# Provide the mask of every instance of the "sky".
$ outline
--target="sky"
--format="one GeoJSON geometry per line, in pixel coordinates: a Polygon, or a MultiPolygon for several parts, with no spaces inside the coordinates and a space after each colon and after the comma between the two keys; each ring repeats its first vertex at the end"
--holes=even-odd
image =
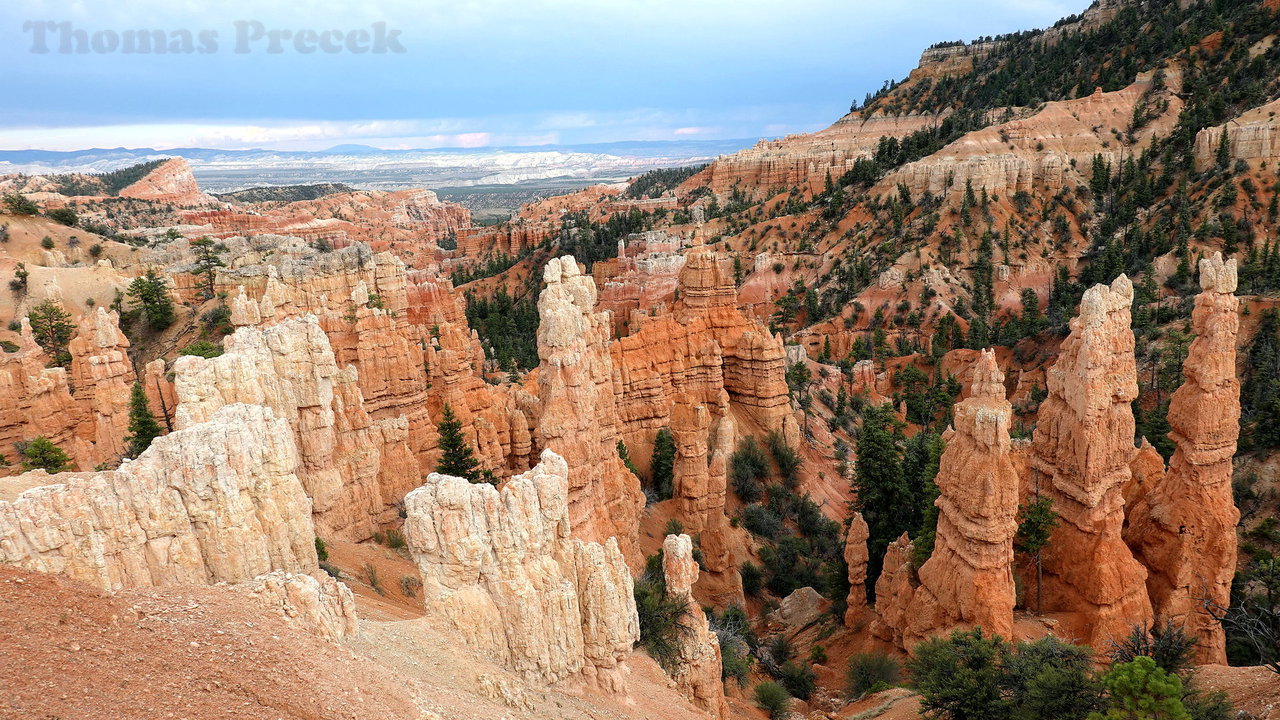
{"type": "Polygon", "coordinates": [[[341,144],[365,144],[383,148],[476,147],[609,142],[625,140],[682,140],[772,137],[824,128],[888,79],[904,77],[917,63],[921,50],[933,43],[1051,25],[1056,19],[1085,9],[1085,0],[391,0],[4,0],[0,7],[0,61],[7,69],[5,102],[0,104],[0,149],[72,150],[93,147],[191,147],[318,150],[341,144]],[[156,53],[156,37],[175,52],[156,53]]]}

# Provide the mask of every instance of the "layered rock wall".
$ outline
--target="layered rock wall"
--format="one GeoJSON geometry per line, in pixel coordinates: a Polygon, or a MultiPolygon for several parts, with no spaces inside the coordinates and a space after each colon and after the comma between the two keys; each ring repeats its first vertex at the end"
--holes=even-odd
{"type": "Polygon", "coordinates": [[[288,423],[263,406],[230,405],[214,413],[209,420],[156,439],[147,451],[113,471],[48,475],[39,470],[5,481],[30,487],[10,502],[0,502],[0,561],[37,571],[61,573],[109,590],[143,586],[240,582],[276,570],[305,573],[317,566],[310,502],[297,475],[297,452],[288,423]]]}
{"type": "Polygon", "coordinates": [[[405,532],[410,551],[422,575],[424,605],[428,616],[449,623],[467,642],[534,682],[549,683],[581,679],[610,692],[625,693],[625,659],[640,636],[631,576],[617,542],[611,538],[599,544],[572,537],[570,467],[557,453],[545,450],[537,467],[505,483],[501,491],[488,484],[472,484],[463,479],[435,474],[405,498],[405,532]]]}

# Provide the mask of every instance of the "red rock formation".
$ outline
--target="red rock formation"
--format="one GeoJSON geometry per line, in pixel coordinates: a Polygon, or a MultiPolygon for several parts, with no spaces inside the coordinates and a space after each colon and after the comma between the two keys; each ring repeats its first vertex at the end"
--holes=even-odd
{"type": "Polygon", "coordinates": [[[692,554],[692,542],[689,535],[666,535],[663,545],[663,570],[668,597],[685,601],[685,612],[680,624],[686,630],[679,634],[677,656],[671,675],[677,686],[695,705],[715,718],[726,720],[729,716],[729,709],[724,694],[724,687],[721,677],[722,658],[718,638],[710,630],[706,616],[692,594],[692,588],[699,575],[699,567],[692,554]]]}
{"type": "Polygon", "coordinates": [[[1077,637],[1095,647],[1104,647],[1109,639],[1126,635],[1133,625],[1150,626],[1152,609],[1144,586],[1147,574],[1121,538],[1124,515],[1122,491],[1131,478],[1129,462],[1134,453],[1134,421],[1130,404],[1138,393],[1130,315],[1133,287],[1123,274],[1109,286],[1098,285],[1086,291],[1056,363],[1048,373],[1048,397],[1040,407],[1031,460],[1032,488],[1052,500],[1059,522],[1043,554],[1045,610],[1075,613],[1077,637]]]}
{"type": "Polygon", "coordinates": [[[1195,335],[1183,367],[1185,382],[1172,396],[1168,414],[1175,450],[1164,478],[1137,499],[1124,537],[1149,572],[1147,584],[1157,621],[1171,621],[1197,640],[1195,654],[1197,663],[1226,664],[1224,628],[1203,608],[1206,600],[1224,608],[1229,604],[1232,577],[1236,567],[1237,545],[1236,526],[1239,516],[1232,495],[1232,462],[1239,434],[1240,386],[1236,376],[1236,344],[1239,325],[1235,259],[1224,262],[1218,252],[1200,261],[1201,292],[1196,299],[1191,322],[1195,335]]]}
{"type": "Polygon", "coordinates": [[[130,343],[118,326],[118,314],[99,307],[96,311],[83,318],[77,335],[68,345],[72,356],[71,379],[78,403],[84,408],[89,419],[86,427],[78,432],[76,455],[82,466],[115,460],[125,454],[129,420],[129,402],[135,374],[127,353],[130,343]],[[92,447],[80,448],[87,441],[92,447]]]}
{"type": "Polygon", "coordinates": [[[943,435],[946,445],[936,480],[940,495],[936,502],[939,512],[934,552],[919,570],[920,587],[914,592],[905,639],[908,646],[934,635],[946,635],[952,628],[978,626],[1006,638],[1012,638],[1015,595],[1012,540],[1017,528],[1016,518],[1020,480],[1010,458],[1009,430],[1012,408],[1005,396],[1004,379],[991,350],[985,350],[973,369],[969,397],[954,407],[954,426],[943,435]]]}
{"type": "Polygon", "coordinates": [[[182,157],[168,159],[134,183],[120,190],[118,197],[145,200],[182,206],[209,205],[217,203],[215,199],[200,191],[187,161],[182,157]]]}
{"type": "Polygon", "coordinates": [[[917,585],[911,560],[913,544],[905,531],[898,539],[890,543],[886,551],[881,574],[875,585],[875,610],[877,618],[870,626],[871,632],[877,637],[900,647],[905,647],[904,629],[908,627],[910,607],[917,585]]]}
{"type": "Polygon", "coordinates": [[[844,620],[846,627],[854,627],[858,619],[867,610],[867,600],[866,585],[869,556],[867,541],[869,537],[869,529],[860,512],[854,512],[851,517],[843,555],[847,565],[850,588],[844,620]]]}
{"type": "Polygon", "coordinates": [[[551,259],[544,270],[544,287],[537,303],[541,321],[538,332],[538,382],[541,411],[538,426],[543,446],[562,455],[569,466],[569,518],[578,537],[601,542],[614,536],[630,562],[640,560],[636,540],[645,500],[638,480],[623,464],[617,450],[619,423],[613,388],[613,364],[609,350],[611,331],[607,314],[593,312],[597,292],[591,278],[582,274],[572,255],[551,259]]]}

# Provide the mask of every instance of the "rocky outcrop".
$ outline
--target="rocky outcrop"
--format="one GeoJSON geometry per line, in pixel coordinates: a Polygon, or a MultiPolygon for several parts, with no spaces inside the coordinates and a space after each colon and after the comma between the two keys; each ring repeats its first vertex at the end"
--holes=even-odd
{"type": "Polygon", "coordinates": [[[132,184],[119,191],[119,197],[185,206],[217,204],[217,200],[200,191],[189,164],[184,158],[176,157],[165,161],[132,184]]]}
{"type": "Polygon", "coordinates": [[[933,553],[919,570],[920,587],[914,592],[905,639],[909,646],[934,635],[947,635],[953,627],[978,627],[1006,638],[1012,638],[1015,589],[1012,567],[1020,480],[1010,457],[1010,422],[1013,410],[1005,395],[1004,376],[996,364],[994,352],[986,349],[973,367],[969,397],[954,407],[954,426],[943,435],[946,445],[935,481],[939,489],[937,531],[933,553]]]}
{"type": "Polygon", "coordinates": [[[852,512],[843,554],[848,570],[848,579],[850,586],[844,622],[847,627],[853,627],[859,618],[867,608],[867,569],[869,554],[867,542],[869,538],[869,529],[860,512],[852,512]]]}
{"type": "Polygon", "coordinates": [[[267,406],[289,423],[299,454],[298,476],[312,501],[316,527],[323,536],[358,541],[371,537],[381,521],[393,519],[395,503],[419,480],[418,464],[406,447],[407,425],[403,418],[374,422],[366,411],[355,368],[339,369],[327,338],[315,316],[292,318],[265,329],[243,327],[224,340],[224,354],[209,359],[193,356],[181,356],[175,364],[177,406],[176,427],[180,429],[207,421],[222,407],[239,402],[267,406]]]}
{"type": "Polygon", "coordinates": [[[134,372],[127,354],[129,342],[118,328],[118,314],[99,308],[82,318],[77,334],[67,346],[72,359],[69,369],[48,366],[49,358],[36,343],[27,321],[23,318],[17,351],[0,353],[0,401],[5,402],[6,412],[0,414],[0,450],[13,462],[15,444],[44,435],[68,453],[76,467],[85,470],[116,461],[124,454],[128,423],[128,407],[134,372]]]}
{"type": "Polygon", "coordinates": [[[1240,386],[1236,376],[1236,346],[1239,323],[1235,259],[1224,262],[1219,253],[1200,261],[1200,291],[1192,316],[1193,339],[1183,366],[1185,382],[1171,397],[1168,415],[1175,450],[1164,478],[1137,499],[1124,537],[1149,572],[1147,584],[1157,621],[1171,621],[1196,640],[1196,662],[1226,664],[1224,630],[1202,605],[1207,600],[1224,609],[1229,603],[1237,556],[1236,526],[1239,516],[1232,494],[1232,459],[1236,451],[1239,432],[1240,386]]]}
{"type": "Polygon", "coordinates": [[[278,570],[230,587],[252,598],[265,607],[277,610],[290,623],[334,642],[359,633],[359,625],[354,596],[346,585],[323,573],[317,575],[297,574],[278,570]]]}
{"type": "Polygon", "coordinates": [[[1030,459],[1032,491],[1050,498],[1059,522],[1042,554],[1044,610],[1074,613],[1080,623],[1078,637],[1095,647],[1104,647],[1109,638],[1125,636],[1133,625],[1149,626],[1153,615],[1145,587],[1147,573],[1120,537],[1124,520],[1123,489],[1131,480],[1130,460],[1134,454],[1134,420],[1130,403],[1138,394],[1130,311],[1134,288],[1123,274],[1108,287],[1100,284],[1086,291],[1055,365],[1048,371],[1048,396],[1041,406],[1030,459]]]}
{"type": "Polygon", "coordinates": [[[686,632],[679,633],[677,655],[670,673],[678,688],[698,707],[714,717],[723,720],[728,719],[728,709],[721,677],[721,652],[717,636],[710,631],[706,616],[692,595],[692,588],[699,575],[699,567],[692,554],[692,542],[689,535],[666,535],[663,545],[663,570],[668,597],[685,601],[685,613],[680,623],[686,632]]]}
{"type": "Polygon", "coordinates": [[[890,543],[885,554],[881,574],[875,584],[875,611],[877,616],[870,626],[870,630],[876,637],[900,647],[906,646],[904,634],[909,622],[909,610],[918,583],[915,577],[911,560],[913,544],[905,531],[898,539],[890,543]]]}
{"type": "Polygon", "coordinates": [[[305,573],[317,566],[310,502],[296,474],[297,453],[288,424],[266,407],[232,404],[213,414],[207,421],[156,439],[148,450],[115,471],[46,475],[40,470],[1,482],[26,484],[29,488],[11,502],[0,502],[0,562],[44,572],[58,572],[109,590],[143,586],[240,582],[277,570],[305,573]]]}
{"type": "Polygon", "coordinates": [[[544,270],[544,287],[537,303],[541,321],[538,331],[538,384],[541,413],[538,424],[543,447],[562,455],[569,467],[569,515],[576,537],[601,542],[613,536],[629,559],[638,561],[637,532],[645,500],[638,480],[623,464],[617,450],[619,424],[613,385],[614,368],[609,348],[611,332],[607,314],[593,312],[597,292],[592,278],[582,275],[572,255],[551,259],[544,270]]]}
{"type": "MultiPolygon", "coordinates": [[[[126,448],[125,439],[128,435],[130,395],[135,376],[127,351],[130,343],[118,327],[119,315],[100,307],[80,321],[78,335],[70,341],[68,348],[72,357],[71,378],[77,401],[85,410],[87,422],[83,431],[77,433],[76,457],[98,462],[111,461],[124,455],[126,448]],[[82,447],[87,440],[91,447],[82,447]]],[[[82,460],[82,467],[88,464],[82,460]]]]}
{"type": "Polygon", "coordinates": [[[1198,133],[1195,142],[1195,161],[1197,168],[1202,170],[1215,164],[1217,151],[1221,144],[1223,132],[1227,134],[1230,153],[1232,158],[1259,164],[1268,163],[1273,165],[1280,160],[1280,122],[1277,118],[1280,113],[1280,100],[1276,100],[1251,110],[1221,126],[1205,128],[1198,133]]]}
{"type": "Polygon", "coordinates": [[[472,484],[463,479],[432,473],[423,485],[406,496],[405,536],[423,580],[424,607],[428,616],[450,624],[470,644],[533,682],[548,683],[582,679],[609,692],[625,693],[625,659],[639,635],[632,580],[617,541],[611,538],[600,544],[571,537],[570,468],[561,456],[545,450],[537,467],[506,482],[501,491],[488,484],[472,484]]]}

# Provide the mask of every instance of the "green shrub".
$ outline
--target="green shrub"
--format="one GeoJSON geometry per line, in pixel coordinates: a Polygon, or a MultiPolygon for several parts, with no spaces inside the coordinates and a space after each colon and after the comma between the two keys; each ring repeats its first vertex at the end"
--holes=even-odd
{"type": "Polygon", "coordinates": [[[362,571],[367,584],[380,595],[385,595],[385,592],[380,583],[380,579],[376,567],[370,562],[365,562],[362,566],[362,571]]]}
{"type": "Polygon", "coordinates": [[[772,720],[781,720],[787,716],[790,703],[790,695],[781,685],[770,681],[766,681],[757,685],[754,690],[754,698],[757,706],[764,710],[772,720]]]}
{"type": "Polygon", "coordinates": [[[68,454],[44,436],[39,436],[30,441],[15,444],[23,459],[21,463],[24,470],[42,469],[51,474],[71,470],[71,460],[68,454]]]}
{"type": "Polygon", "coordinates": [[[770,509],[758,504],[751,504],[742,509],[742,525],[754,535],[767,539],[774,539],[780,534],[783,528],[782,519],[770,509]]]}
{"type": "Polygon", "coordinates": [[[55,243],[53,239],[48,236],[44,236],[41,240],[40,244],[43,249],[47,250],[51,250],[55,248],[55,243]]]}
{"type": "Polygon", "coordinates": [[[1129,635],[1121,640],[1113,640],[1110,657],[1113,665],[1130,662],[1140,656],[1152,657],[1158,667],[1167,672],[1180,675],[1193,666],[1193,650],[1196,643],[1195,639],[1188,637],[1181,628],[1167,620],[1162,624],[1155,625],[1149,633],[1140,627],[1133,627],[1129,635]]]}
{"type": "Polygon", "coordinates": [[[666,522],[664,529],[664,535],[679,535],[684,533],[684,527],[680,521],[675,518],[671,518],[666,522]]]}
{"type": "Polygon", "coordinates": [[[407,544],[402,530],[394,528],[390,528],[385,533],[385,543],[389,548],[396,549],[404,548],[407,544]]]}
{"type": "Polygon", "coordinates": [[[673,496],[675,444],[673,436],[668,428],[662,428],[657,433],[650,466],[652,478],[650,486],[659,501],[669,499],[673,496]]]}
{"type": "Polygon", "coordinates": [[[782,664],[779,680],[792,696],[805,701],[809,700],[816,688],[816,672],[807,665],[792,661],[782,664]]]}
{"type": "Polygon", "coordinates": [[[828,661],[828,657],[824,647],[819,644],[815,644],[810,648],[809,662],[812,664],[826,664],[828,661]]]}
{"type": "Polygon", "coordinates": [[[20,194],[12,193],[3,196],[3,203],[6,210],[12,214],[29,216],[39,213],[39,206],[34,202],[20,194]]]}
{"type": "Polygon", "coordinates": [[[754,564],[748,561],[743,563],[740,569],[740,573],[744,592],[748,597],[755,597],[759,595],[763,585],[763,572],[760,566],[754,564]]]}
{"type": "Polygon", "coordinates": [[[64,207],[50,210],[45,214],[52,220],[65,226],[72,227],[77,226],[79,218],[73,209],[64,207]]]}
{"type": "Polygon", "coordinates": [[[766,437],[766,443],[782,478],[785,484],[790,488],[795,488],[799,481],[799,470],[802,464],[802,459],[795,449],[790,446],[779,431],[771,431],[766,437]]]}
{"type": "Polygon", "coordinates": [[[323,540],[317,536],[314,541],[318,560],[323,563],[329,559],[329,556],[326,543],[323,540]]]}
{"type": "Polygon", "coordinates": [[[1121,720],[1149,718],[1163,720],[1190,720],[1190,716],[1182,702],[1183,684],[1180,678],[1159,668],[1153,658],[1140,656],[1129,662],[1115,665],[1101,680],[1110,698],[1110,706],[1105,713],[1094,712],[1089,715],[1089,720],[1121,720]]]}
{"type": "Polygon", "coordinates": [[[850,660],[846,675],[848,696],[853,700],[871,692],[879,684],[891,685],[899,681],[900,667],[897,661],[883,653],[861,653],[853,656],[850,660]]]}
{"type": "Polygon", "coordinates": [[[753,660],[751,654],[753,647],[758,643],[750,627],[749,618],[739,605],[732,605],[719,613],[712,612],[708,614],[710,629],[716,634],[722,657],[722,680],[731,677],[736,679],[740,687],[744,686],[750,671],[753,660]]]}
{"type": "Polygon", "coordinates": [[[212,342],[207,340],[199,340],[184,347],[179,350],[179,355],[188,355],[209,358],[217,357],[223,355],[223,348],[221,344],[212,342]]]}
{"type": "Polygon", "coordinates": [[[763,493],[763,481],[768,475],[768,460],[754,437],[749,435],[740,442],[738,448],[730,457],[729,476],[734,491],[743,502],[748,503],[757,502],[763,493]]]}
{"type": "Polygon", "coordinates": [[[669,597],[660,575],[648,570],[639,580],[635,581],[633,590],[640,626],[640,646],[669,673],[675,670],[679,657],[680,634],[686,630],[682,624],[686,609],[685,599],[669,597]]]}

